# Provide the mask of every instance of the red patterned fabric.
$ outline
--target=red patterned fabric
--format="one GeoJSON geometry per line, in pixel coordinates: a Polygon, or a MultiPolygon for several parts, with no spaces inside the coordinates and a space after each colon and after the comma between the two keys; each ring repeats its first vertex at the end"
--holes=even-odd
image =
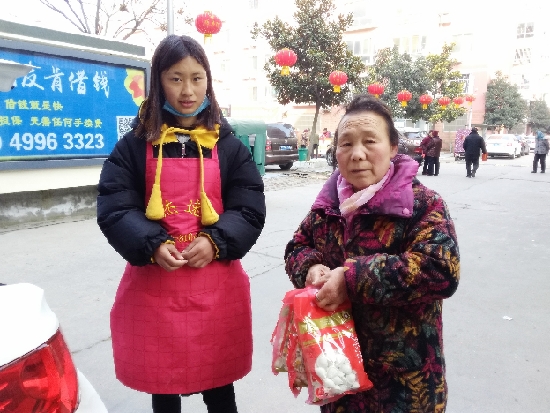
{"type": "MultiPolygon", "coordinates": [[[[249,279],[238,260],[215,260],[203,268],[184,267],[169,273],[156,264],[139,267],[128,264],[118,289],[111,315],[111,327],[116,376],[124,385],[143,392],[161,394],[188,394],[226,385],[245,376],[251,369],[252,343],[250,293],[249,279]]],[[[162,196],[166,215],[161,222],[174,239],[179,250],[183,250],[201,229],[199,195],[199,158],[164,158],[161,177],[162,196]]],[[[212,150],[212,159],[204,158],[205,190],[216,211],[221,214],[223,210],[217,147],[212,150]]],[[[149,199],[157,163],[148,144],[146,174],[146,199],[149,199]]]]}

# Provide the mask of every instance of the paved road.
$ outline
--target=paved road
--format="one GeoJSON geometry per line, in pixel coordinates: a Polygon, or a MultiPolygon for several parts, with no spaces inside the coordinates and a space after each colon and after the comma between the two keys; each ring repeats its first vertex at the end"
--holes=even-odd
{"type": "MultiPolygon", "coordinates": [[[[550,411],[550,356],[548,351],[550,303],[550,231],[546,206],[550,204],[550,174],[530,174],[532,155],[513,160],[496,159],[483,163],[475,179],[465,178],[465,163],[443,162],[440,177],[418,177],[422,182],[438,191],[448,204],[457,229],[461,254],[461,282],[457,293],[444,304],[444,328],[449,388],[448,413],[545,413],[550,411]]],[[[101,395],[110,412],[121,413],[150,412],[149,396],[125,388],[115,380],[111,355],[108,315],[124,263],[105,241],[93,220],[88,220],[0,234],[0,245],[4,254],[0,268],[0,282],[11,283],[24,281],[34,283],[45,289],[49,304],[57,314],[76,362],[101,395]]],[[[304,165],[287,175],[276,169],[269,169],[265,175],[268,215],[264,233],[242,263],[251,278],[255,348],[253,372],[236,384],[240,413],[287,412],[316,412],[318,408],[304,405],[304,394],[294,399],[287,387],[285,375],[273,376],[269,368],[271,350],[269,342],[283,295],[291,286],[284,273],[282,257],[285,244],[313,201],[328,170],[320,163],[313,165],[304,165]]],[[[199,395],[183,400],[184,411],[201,413],[206,412],[199,395]]]]}

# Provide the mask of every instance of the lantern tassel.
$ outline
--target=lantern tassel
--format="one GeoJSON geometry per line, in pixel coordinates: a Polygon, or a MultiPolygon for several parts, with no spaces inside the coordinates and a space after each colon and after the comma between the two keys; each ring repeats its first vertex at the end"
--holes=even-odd
{"type": "Polygon", "coordinates": [[[287,76],[291,73],[290,72],[289,66],[283,66],[281,71],[281,75],[283,76],[287,76]]]}
{"type": "Polygon", "coordinates": [[[335,93],[340,93],[341,89],[339,85],[334,85],[334,88],[333,89],[335,93]]]}
{"type": "Polygon", "coordinates": [[[422,104],[422,109],[425,109],[423,110],[427,109],[427,104],[422,104]]]}
{"type": "Polygon", "coordinates": [[[407,102],[405,101],[401,101],[401,105],[402,107],[406,107],[407,106],[407,102]]]}

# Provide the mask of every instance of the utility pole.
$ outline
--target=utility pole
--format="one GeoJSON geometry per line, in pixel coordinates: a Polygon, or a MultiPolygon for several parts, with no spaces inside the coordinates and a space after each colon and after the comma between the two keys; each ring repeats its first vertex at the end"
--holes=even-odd
{"type": "Polygon", "coordinates": [[[170,35],[174,34],[174,23],[173,4],[173,0],[167,0],[167,34],[170,35]]]}

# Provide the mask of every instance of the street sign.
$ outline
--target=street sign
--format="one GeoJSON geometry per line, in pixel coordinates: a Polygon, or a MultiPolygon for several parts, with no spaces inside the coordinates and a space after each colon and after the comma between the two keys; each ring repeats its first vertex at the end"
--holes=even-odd
{"type": "Polygon", "coordinates": [[[0,161],[47,159],[67,159],[104,157],[108,156],[115,144],[130,128],[130,124],[137,114],[139,106],[145,97],[146,71],[142,65],[133,66],[69,56],[61,56],[33,51],[19,50],[0,47],[0,58],[34,66],[26,76],[17,78],[11,91],[0,94],[0,161]]]}

